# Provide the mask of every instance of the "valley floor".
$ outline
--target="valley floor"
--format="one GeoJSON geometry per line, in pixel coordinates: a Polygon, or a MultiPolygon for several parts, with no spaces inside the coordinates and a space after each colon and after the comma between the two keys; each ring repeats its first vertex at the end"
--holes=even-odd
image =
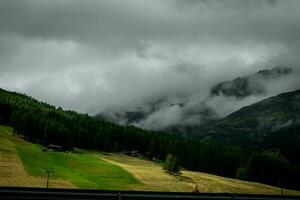
{"type": "MultiPolygon", "coordinates": [[[[75,153],[44,152],[42,146],[30,143],[12,134],[12,128],[5,126],[0,126],[0,186],[35,187],[46,187],[46,180],[45,169],[50,170],[54,173],[50,175],[50,182],[49,186],[52,188],[77,188],[100,189],[131,190],[189,192],[197,185],[201,192],[226,193],[248,193],[271,194],[280,194],[280,188],[257,183],[242,181],[213,175],[205,173],[189,171],[183,170],[182,177],[174,177],[163,172],[161,164],[154,162],[119,154],[102,154],[98,152],[79,150],[75,153]]],[[[284,194],[300,195],[300,191],[284,190],[284,194]]]]}

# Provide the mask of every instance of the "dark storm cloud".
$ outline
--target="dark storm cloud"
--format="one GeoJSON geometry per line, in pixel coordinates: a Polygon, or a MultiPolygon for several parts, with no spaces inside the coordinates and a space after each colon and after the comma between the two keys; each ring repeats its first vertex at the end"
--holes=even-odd
{"type": "MultiPolygon", "coordinates": [[[[271,68],[278,65],[288,65],[299,70],[300,34],[299,19],[300,2],[296,0],[282,1],[245,1],[234,0],[225,1],[161,0],[91,0],[87,1],[75,0],[0,0],[0,87],[25,92],[40,99],[54,104],[92,114],[117,106],[131,106],[167,97],[174,98],[184,95],[186,99],[205,98],[213,84],[258,71],[263,68],[271,68]]],[[[285,90],[294,88],[295,81],[284,81],[285,90]]],[[[241,106],[254,101],[246,101],[235,104],[241,106]]],[[[183,111],[176,107],[171,113],[183,111]]],[[[272,91],[269,96],[284,89],[272,91]]]]}
{"type": "Polygon", "coordinates": [[[297,1],[280,2],[271,7],[267,1],[168,1],[163,2],[159,1],[127,1],[105,0],[99,1],[91,0],[87,2],[76,0],[70,0],[60,1],[56,0],[48,1],[44,0],[40,1],[4,1],[1,1],[0,23],[2,32],[17,33],[23,36],[28,37],[50,40],[54,39],[71,40],[82,42],[88,42],[100,44],[136,47],[141,40],[163,40],[166,42],[174,42],[183,43],[198,40],[203,40],[203,36],[208,37],[213,40],[220,40],[229,39],[237,42],[246,41],[250,39],[259,41],[263,40],[266,42],[281,40],[291,40],[287,37],[299,38],[298,26],[298,16],[296,12],[299,5],[297,1]],[[189,9],[183,9],[186,7],[192,7],[189,9]],[[172,5],[177,3],[177,7],[172,5]]]}

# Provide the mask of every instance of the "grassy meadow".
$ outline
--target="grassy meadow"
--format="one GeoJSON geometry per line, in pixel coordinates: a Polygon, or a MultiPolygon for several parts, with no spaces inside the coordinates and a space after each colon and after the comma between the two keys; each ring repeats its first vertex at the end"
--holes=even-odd
{"type": "MultiPolygon", "coordinates": [[[[50,170],[53,172],[50,176],[50,186],[56,186],[60,187],[60,185],[52,185],[52,178],[54,182],[58,179],[64,180],[71,184],[70,186],[81,188],[106,189],[125,189],[130,190],[135,184],[139,184],[139,181],[131,174],[122,168],[105,161],[95,156],[94,154],[78,153],[50,152],[46,152],[42,151],[42,146],[38,144],[33,144],[11,135],[11,129],[6,127],[0,126],[1,138],[1,147],[9,146],[12,152],[20,158],[27,174],[29,177],[44,178],[44,183],[40,186],[45,186],[45,170],[50,170]]],[[[23,186],[31,186],[30,183],[23,186]]],[[[13,174],[9,175],[13,177],[13,174]]]]}
{"type": "MultiPolygon", "coordinates": [[[[271,194],[280,194],[280,188],[257,183],[249,182],[217,176],[205,173],[183,170],[182,177],[175,177],[167,174],[162,171],[161,163],[154,162],[128,156],[119,154],[103,154],[99,152],[83,150],[76,150],[77,153],[51,152],[44,152],[41,145],[28,142],[12,134],[12,128],[0,125],[0,186],[45,187],[46,183],[45,169],[53,171],[50,177],[50,182],[49,186],[54,188],[74,188],[97,189],[128,190],[163,191],[170,191],[191,192],[196,184],[201,192],[228,193],[248,193],[271,194]]],[[[284,194],[300,195],[300,191],[284,190],[284,194]]]]}
{"type": "MultiPolygon", "coordinates": [[[[113,164],[119,165],[130,172],[141,181],[143,185],[139,186],[138,190],[170,191],[187,192],[192,191],[196,184],[201,192],[220,193],[236,193],[259,194],[280,194],[280,188],[258,183],[239,180],[237,179],[227,178],[205,173],[183,170],[181,177],[177,177],[171,176],[163,172],[162,169],[161,164],[154,162],[132,157],[124,155],[114,154],[107,155],[100,155],[101,159],[104,159],[113,164]]],[[[288,190],[284,189],[284,194],[296,195],[300,195],[299,191],[288,190]]]]}

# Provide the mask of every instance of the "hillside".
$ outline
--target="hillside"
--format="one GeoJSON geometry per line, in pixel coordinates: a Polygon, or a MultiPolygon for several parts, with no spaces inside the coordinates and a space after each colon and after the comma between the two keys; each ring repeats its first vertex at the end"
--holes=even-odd
{"type": "Polygon", "coordinates": [[[80,153],[82,152],[69,153],[45,151],[44,147],[38,144],[31,143],[17,136],[13,136],[12,130],[10,127],[0,126],[0,139],[1,145],[0,154],[1,152],[0,164],[1,170],[0,185],[5,186],[46,187],[46,175],[45,170],[51,170],[49,186],[54,188],[83,188],[106,189],[125,189],[130,190],[134,184],[139,184],[139,181],[134,178],[131,174],[121,168],[96,157],[92,154],[80,153]]]}
{"type": "MultiPolygon", "coordinates": [[[[0,186],[14,186],[19,187],[23,186],[28,187],[44,187],[46,184],[45,177],[36,177],[32,176],[27,172],[17,151],[17,147],[28,143],[21,139],[12,137],[12,128],[4,126],[0,126],[0,170],[1,168],[0,175],[0,186]]],[[[52,187],[71,188],[76,187],[68,181],[57,178],[51,182],[52,187]]]]}
{"type": "MultiPolygon", "coordinates": [[[[201,192],[218,193],[238,193],[261,194],[279,194],[280,188],[259,183],[243,181],[236,179],[227,178],[206,173],[199,172],[193,171],[183,170],[182,177],[175,178],[175,177],[166,174],[160,169],[162,168],[161,164],[124,155],[114,154],[110,154],[108,155],[102,155],[101,158],[107,161],[120,166],[127,170],[140,180],[145,185],[141,187],[142,190],[161,191],[182,191],[191,192],[196,184],[201,192]]],[[[295,191],[289,190],[285,190],[286,194],[292,194],[299,195],[300,193],[295,191]]]]}
{"type": "MultiPolygon", "coordinates": [[[[25,95],[3,90],[0,90],[0,119],[2,123],[12,126],[15,134],[35,143],[42,145],[46,149],[54,145],[59,147],[64,151],[71,152],[79,148],[83,149],[110,152],[129,152],[134,151],[139,155],[148,159],[152,159],[157,158],[164,161],[169,154],[177,157],[181,162],[182,167],[188,170],[199,171],[226,177],[259,182],[277,186],[279,181],[284,180],[286,187],[293,189],[300,189],[298,180],[298,176],[300,180],[299,149],[298,140],[294,139],[290,136],[290,141],[270,137],[263,141],[270,146],[266,149],[255,149],[249,150],[247,145],[248,139],[235,130],[243,130],[225,126],[226,130],[223,135],[230,135],[229,140],[236,141],[239,146],[232,146],[233,142],[224,142],[219,136],[223,134],[216,134],[218,130],[218,126],[214,127],[209,127],[202,132],[206,138],[202,140],[186,138],[168,133],[149,131],[132,126],[122,126],[104,121],[100,121],[90,116],[70,111],[66,111],[61,108],[57,108],[45,103],[39,102],[32,98],[25,95]],[[234,135],[239,135],[239,140],[235,140],[234,135]],[[291,145],[285,145],[292,141],[291,145]],[[218,140],[224,143],[214,141],[218,140]]],[[[294,135],[298,135],[298,127],[288,130],[294,135]]],[[[26,156],[30,159],[30,154],[26,156]]]]}
{"type": "Polygon", "coordinates": [[[248,180],[264,181],[266,183],[276,182],[276,180],[283,179],[288,182],[294,182],[293,185],[299,185],[296,180],[300,177],[300,94],[300,90],[292,92],[284,93],[245,107],[237,111],[209,126],[205,127],[202,131],[198,133],[197,137],[208,140],[216,140],[225,144],[237,145],[246,148],[253,149],[260,154],[253,155],[245,166],[240,168],[240,177],[244,177],[248,180]],[[284,173],[285,178],[282,177],[284,173]],[[259,168],[259,170],[254,170],[259,168]]]}
{"type": "MultiPolygon", "coordinates": [[[[216,176],[209,174],[184,170],[182,178],[176,178],[163,172],[160,163],[140,159],[120,154],[102,154],[99,152],[82,150],[78,149],[75,153],[51,152],[45,152],[41,145],[31,143],[19,137],[13,135],[11,128],[6,126],[0,126],[0,140],[1,146],[0,153],[0,165],[1,169],[0,178],[0,186],[45,187],[46,183],[44,168],[51,169],[53,173],[50,177],[49,187],[64,188],[112,189],[125,190],[171,191],[183,191],[188,192],[192,191],[193,187],[197,184],[201,192],[216,192],[272,194],[280,194],[280,188],[257,183],[248,182],[216,176]]],[[[284,190],[284,194],[300,195],[300,192],[289,190],[284,190]]]]}
{"type": "Polygon", "coordinates": [[[71,151],[75,148],[104,151],[109,152],[123,152],[136,151],[141,155],[149,159],[157,157],[164,161],[168,154],[172,154],[178,157],[181,161],[183,167],[190,170],[199,170],[220,175],[234,178],[238,169],[242,163],[246,162],[249,157],[250,153],[239,148],[231,147],[211,142],[193,140],[166,133],[160,132],[149,131],[131,126],[122,126],[104,121],[100,121],[90,116],[77,113],[73,111],[65,111],[61,108],[57,108],[45,103],[39,102],[32,98],[25,95],[3,90],[0,90],[0,111],[1,121],[6,124],[10,124],[13,128],[14,133],[36,143],[42,144],[47,148],[48,146],[55,145],[61,146],[66,151],[71,151]],[[201,161],[194,161],[201,158],[201,161]]]}
{"type": "MultiPolygon", "coordinates": [[[[248,106],[244,107],[211,125],[206,127],[199,134],[208,138],[213,138],[226,143],[237,144],[245,147],[262,148],[266,148],[267,142],[269,143],[272,141],[267,141],[276,136],[284,137],[287,141],[289,137],[296,142],[300,142],[299,138],[300,136],[299,132],[300,122],[300,90],[284,93],[264,100],[248,106]]],[[[276,143],[272,144],[276,146],[276,143]]]]}

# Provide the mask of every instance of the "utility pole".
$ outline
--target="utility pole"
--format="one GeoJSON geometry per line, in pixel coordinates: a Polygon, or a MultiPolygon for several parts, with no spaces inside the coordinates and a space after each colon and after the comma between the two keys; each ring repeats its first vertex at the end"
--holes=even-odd
{"type": "Polygon", "coordinates": [[[280,192],[282,196],[283,194],[283,180],[280,179],[279,182],[280,188],[280,192]]]}
{"type": "Polygon", "coordinates": [[[45,171],[47,177],[46,182],[46,188],[49,188],[49,182],[50,174],[53,172],[51,170],[47,169],[45,171]]]}

